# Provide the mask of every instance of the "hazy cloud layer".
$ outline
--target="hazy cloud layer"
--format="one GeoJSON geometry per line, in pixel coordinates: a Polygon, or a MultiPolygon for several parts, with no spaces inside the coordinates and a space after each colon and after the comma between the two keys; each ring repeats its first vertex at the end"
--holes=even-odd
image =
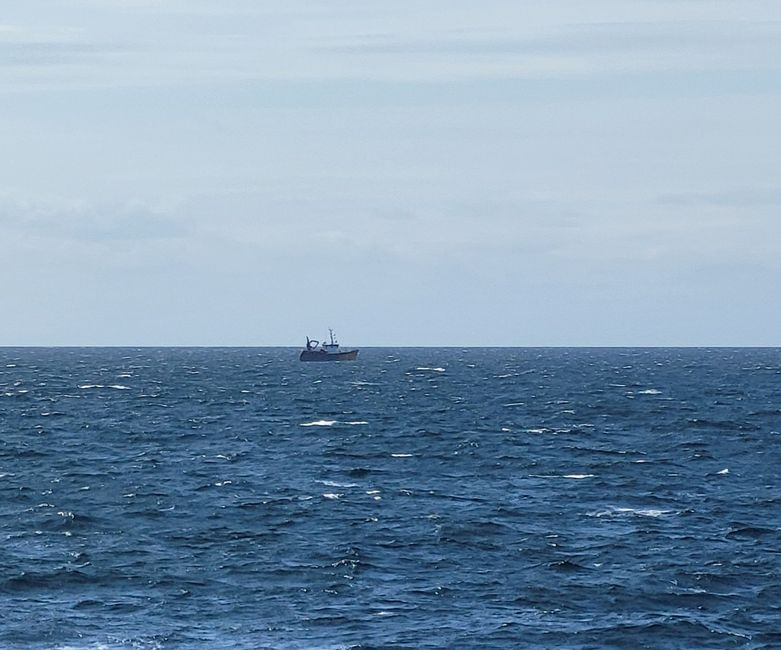
{"type": "Polygon", "coordinates": [[[278,6],[246,0],[33,0],[8,7],[0,25],[0,235],[11,281],[5,295],[10,314],[0,325],[0,344],[286,344],[331,324],[359,344],[778,344],[781,308],[772,298],[781,268],[781,131],[781,15],[774,1],[623,0],[533,3],[460,1],[379,3],[290,1],[278,6]]]}

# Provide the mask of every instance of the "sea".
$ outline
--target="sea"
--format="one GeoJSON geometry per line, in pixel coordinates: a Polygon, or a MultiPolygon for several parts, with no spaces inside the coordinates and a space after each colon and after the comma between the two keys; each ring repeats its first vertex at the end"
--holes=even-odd
{"type": "Polygon", "coordinates": [[[781,648],[781,349],[365,348],[354,363],[300,363],[294,348],[0,348],[0,648],[75,650],[469,648],[781,648]]]}

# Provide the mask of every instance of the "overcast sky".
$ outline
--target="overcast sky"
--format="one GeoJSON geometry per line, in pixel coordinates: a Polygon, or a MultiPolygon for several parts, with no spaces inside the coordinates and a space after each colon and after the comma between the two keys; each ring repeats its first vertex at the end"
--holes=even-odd
{"type": "Polygon", "coordinates": [[[296,345],[333,327],[347,345],[781,345],[781,4],[776,0],[483,0],[279,0],[27,0],[3,4],[0,20],[0,239],[2,250],[0,345],[296,345]]]}

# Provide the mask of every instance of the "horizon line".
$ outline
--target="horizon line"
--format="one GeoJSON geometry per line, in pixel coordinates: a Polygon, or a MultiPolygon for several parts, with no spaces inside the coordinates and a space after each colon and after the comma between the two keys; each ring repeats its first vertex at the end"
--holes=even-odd
{"type": "MultiPolygon", "coordinates": [[[[349,346],[360,349],[483,349],[781,349],[781,344],[769,345],[765,344],[733,345],[717,344],[673,344],[669,345],[657,344],[651,345],[643,344],[629,345],[625,344],[607,345],[588,344],[584,345],[561,344],[537,345],[411,345],[377,344],[361,346],[349,346]]],[[[301,349],[301,345],[277,344],[139,344],[56,344],[52,345],[38,344],[0,344],[0,350],[6,349],[301,349]]]]}

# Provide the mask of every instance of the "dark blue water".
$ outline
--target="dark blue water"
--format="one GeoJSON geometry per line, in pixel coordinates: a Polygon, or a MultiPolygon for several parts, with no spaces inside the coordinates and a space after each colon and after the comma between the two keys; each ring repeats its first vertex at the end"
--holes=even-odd
{"type": "Polygon", "coordinates": [[[355,364],[300,364],[293,349],[9,349],[0,349],[0,648],[239,648],[781,648],[781,349],[365,349],[355,364]]]}

